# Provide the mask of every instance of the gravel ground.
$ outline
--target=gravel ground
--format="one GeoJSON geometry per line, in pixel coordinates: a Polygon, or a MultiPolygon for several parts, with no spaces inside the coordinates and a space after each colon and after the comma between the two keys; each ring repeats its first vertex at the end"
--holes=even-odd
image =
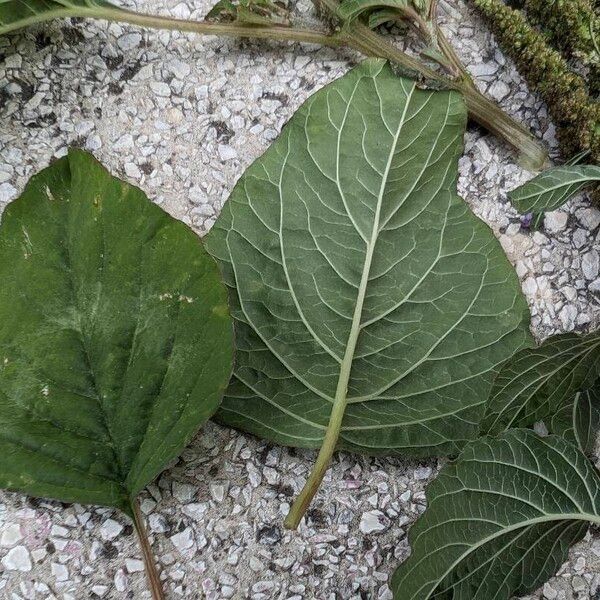
{"type": "MultiPolygon", "coordinates": [[[[16,197],[31,174],[74,145],[90,150],[114,173],[143,188],[154,201],[202,234],[212,225],[232,186],[247,165],[264,151],[302,101],[314,91],[347,71],[359,57],[349,52],[267,43],[259,44],[140,29],[115,24],[61,21],[33,28],[22,34],[0,39],[0,208],[16,197]]],[[[387,578],[408,552],[406,531],[425,506],[424,489],[442,463],[337,455],[323,487],[297,533],[284,532],[280,524],[292,498],[306,479],[314,454],[277,447],[209,423],[177,462],[142,494],[142,504],[169,598],[336,599],[391,599],[387,578]]],[[[599,233],[600,215],[583,197],[547,217],[541,231],[533,233],[521,227],[520,217],[507,202],[506,192],[530,176],[515,165],[514,156],[494,138],[472,127],[466,136],[466,152],[460,163],[460,190],[475,212],[493,227],[518,272],[531,305],[533,329],[538,336],[597,327],[600,317],[599,233]]],[[[149,598],[140,553],[129,521],[111,510],[37,500],[11,493],[0,493],[0,597],[10,599],[149,598]]],[[[544,106],[532,95],[476,18],[461,3],[444,4],[446,28],[478,82],[508,110],[532,126],[553,146],[555,133],[544,106]]],[[[553,599],[600,598],[600,533],[594,532],[572,550],[568,564],[533,597],[553,599]]],[[[149,0],[140,4],[140,9],[181,17],[201,17],[211,4],[203,0],[193,10],[186,2],[149,0]]],[[[296,9],[304,15],[310,6],[302,4],[296,9]]]]}

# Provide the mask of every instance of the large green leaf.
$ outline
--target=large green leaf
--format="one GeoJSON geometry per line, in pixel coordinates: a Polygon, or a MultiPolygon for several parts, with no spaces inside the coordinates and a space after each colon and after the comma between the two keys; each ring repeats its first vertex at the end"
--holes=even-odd
{"type": "Polygon", "coordinates": [[[556,209],[566,202],[569,198],[586,186],[595,181],[600,181],[600,167],[593,165],[576,165],[572,166],[563,166],[549,169],[509,193],[509,197],[519,211],[523,213],[531,212],[538,215],[546,211],[551,211],[556,209]]]}
{"type": "Polygon", "coordinates": [[[482,433],[497,433],[513,427],[527,427],[539,420],[548,420],[567,403],[570,403],[577,392],[591,387],[600,376],[600,333],[596,332],[585,336],[572,333],[555,336],[548,339],[540,346],[536,348],[523,350],[514,356],[503,368],[495,381],[481,427],[482,433]]]}
{"type": "Polygon", "coordinates": [[[21,197],[5,208],[0,231],[0,487],[67,501],[114,506],[131,514],[131,499],[176,457],[198,429],[217,409],[230,374],[232,359],[232,324],[227,310],[226,293],[216,265],[190,229],[151,203],[141,191],[113,177],[87,153],[75,150],[32,178],[21,197]]]}
{"type": "Polygon", "coordinates": [[[529,430],[513,430],[496,439],[484,438],[468,445],[455,463],[448,464],[427,490],[428,508],[409,533],[412,550],[410,558],[397,569],[392,580],[393,596],[399,600],[451,599],[456,600],[507,600],[536,589],[555,573],[567,557],[568,547],[584,535],[590,521],[600,524],[600,478],[591,464],[576,447],[556,436],[541,438],[529,430]]]}
{"type": "Polygon", "coordinates": [[[600,425],[600,379],[593,388],[583,391],[577,392],[570,402],[566,402],[551,418],[549,424],[550,431],[572,442],[584,453],[590,455],[594,450],[600,425]]]}
{"type": "Polygon", "coordinates": [[[74,17],[83,17],[102,18],[104,14],[113,13],[122,10],[105,0],[0,0],[0,35],[29,26],[33,24],[57,18],[74,17]]]}
{"type": "Polygon", "coordinates": [[[457,166],[466,119],[464,103],[457,93],[422,90],[412,81],[395,76],[385,62],[371,59],[311,97],[292,118],[275,144],[242,175],[207,239],[207,248],[221,263],[227,283],[232,289],[232,309],[236,323],[237,369],[219,416],[220,421],[289,446],[343,448],[371,453],[407,452],[424,455],[454,452],[475,435],[493,379],[500,364],[530,340],[528,311],[514,272],[489,228],[475,217],[456,192],[457,166]]]}

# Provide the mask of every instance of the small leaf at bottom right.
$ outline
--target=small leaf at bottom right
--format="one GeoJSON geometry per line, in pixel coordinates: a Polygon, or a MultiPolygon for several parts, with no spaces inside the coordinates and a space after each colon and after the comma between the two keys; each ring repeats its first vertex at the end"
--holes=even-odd
{"type": "Polygon", "coordinates": [[[567,557],[569,547],[584,536],[590,522],[600,523],[600,478],[587,458],[571,443],[557,436],[540,437],[531,430],[510,430],[497,438],[482,438],[466,446],[457,460],[447,465],[427,490],[428,508],[409,533],[412,554],[396,571],[392,580],[393,596],[399,600],[451,599],[456,600],[504,600],[527,593],[539,587],[558,570],[567,557]]]}

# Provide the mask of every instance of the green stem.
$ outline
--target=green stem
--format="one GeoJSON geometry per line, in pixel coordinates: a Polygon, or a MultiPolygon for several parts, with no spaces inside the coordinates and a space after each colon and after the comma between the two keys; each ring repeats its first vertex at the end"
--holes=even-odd
{"type": "MultiPolygon", "coordinates": [[[[284,522],[284,526],[289,529],[296,529],[306,510],[317,491],[321,483],[337,445],[348,400],[348,388],[356,349],[362,326],[363,310],[380,227],[385,185],[382,185],[379,192],[370,239],[366,248],[365,258],[350,330],[343,359],[341,363],[337,386],[329,422],[323,443],[312,472],[304,487],[292,506],[284,522]]],[[[399,137],[398,131],[389,155],[386,168],[383,174],[383,182],[387,180],[392,164],[392,159],[399,137]]]]}
{"type": "Polygon", "coordinates": [[[164,592],[158,571],[155,558],[152,551],[147,532],[137,499],[132,499],[131,504],[131,513],[142,551],[145,569],[153,600],[165,600],[164,592]]]}
{"type": "Polygon", "coordinates": [[[342,395],[336,394],[324,440],[311,473],[302,490],[295,500],[284,521],[284,528],[296,530],[307,509],[319,488],[325,474],[328,468],[333,454],[336,448],[347,403],[346,389],[342,395]]]}
{"type": "Polygon", "coordinates": [[[207,35],[241,38],[272,39],[272,40],[302,42],[333,47],[339,47],[345,45],[345,40],[341,34],[329,34],[314,30],[273,25],[269,26],[261,26],[249,24],[223,23],[185,20],[146,14],[120,9],[112,9],[100,8],[98,9],[86,9],[86,16],[113,21],[118,21],[155,29],[162,29],[184,31],[207,35]]]}
{"type": "Polygon", "coordinates": [[[463,80],[463,82],[476,89],[476,87],[470,74],[467,70],[443,32],[440,27],[436,25],[435,29],[436,33],[436,40],[441,51],[444,56],[456,70],[459,75],[463,80]]]}

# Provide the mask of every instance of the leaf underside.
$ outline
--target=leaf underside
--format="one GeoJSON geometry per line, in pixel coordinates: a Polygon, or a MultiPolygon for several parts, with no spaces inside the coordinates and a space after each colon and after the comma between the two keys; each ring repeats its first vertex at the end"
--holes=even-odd
{"type": "Polygon", "coordinates": [[[594,387],[584,391],[577,392],[570,402],[565,403],[561,409],[556,412],[550,420],[549,427],[550,432],[558,435],[568,440],[579,448],[585,455],[592,455],[594,451],[600,426],[600,379],[594,387]]]}
{"type": "Polygon", "coordinates": [[[232,327],[225,290],[216,265],[191,230],[150,202],[140,190],[113,177],[88,153],[73,151],[31,179],[22,195],[5,209],[0,228],[0,454],[0,487],[64,501],[114,506],[129,512],[129,500],[175,459],[199,427],[216,411],[229,378],[232,360],[232,327]]]}
{"type": "Polygon", "coordinates": [[[0,35],[29,26],[33,24],[57,18],[81,16],[99,16],[102,10],[109,9],[113,11],[120,10],[117,6],[103,0],[0,0],[0,35]]]}
{"type": "Polygon", "coordinates": [[[522,350],[507,362],[495,380],[481,428],[482,433],[495,434],[514,427],[528,427],[541,420],[547,421],[567,403],[570,403],[577,392],[591,387],[600,376],[600,333],[596,332],[585,336],[572,333],[553,336],[536,348],[522,350]]]}
{"type": "Polygon", "coordinates": [[[217,418],[222,422],[288,446],[320,447],[334,404],[347,403],[337,447],[369,453],[410,452],[422,455],[452,453],[476,434],[484,403],[499,365],[519,348],[530,343],[528,310],[513,270],[489,228],[476,218],[456,193],[457,161],[461,153],[466,111],[459,94],[419,90],[412,81],[395,76],[384,61],[370,59],[311,97],[295,114],[278,139],[241,177],[207,239],[207,248],[220,263],[229,288],[236,329],[237,355],[234,377],[217,418]]]}
{"type": "Polygon", "coordinates": [[[483,438],[468,445],[456,461],[446,466],[427,490],[428,508],[409,532],[412,552],[408,560],[399,567],[392,578],[392,589],[397,600],[426,600],[430,598],[453,600],[508,600],[537,588],[556,572],[567,558],[569,547],[584,536],[589,521],[600,522],[600,479],[590,462],[576,447],[556,436],[541,438],[530,430],[512,430],[497,438],[483,438]]]}
{"type": "Polygon", "coordinates": [[[536,215],[557,209],[584,187],[595,181],[600,181],[600,167],[593,165],[577,165],[573,166],[563,166],[549,169],[509,193],[509,197],[519,212],[524,213],[532,212],[536,215]]]}

